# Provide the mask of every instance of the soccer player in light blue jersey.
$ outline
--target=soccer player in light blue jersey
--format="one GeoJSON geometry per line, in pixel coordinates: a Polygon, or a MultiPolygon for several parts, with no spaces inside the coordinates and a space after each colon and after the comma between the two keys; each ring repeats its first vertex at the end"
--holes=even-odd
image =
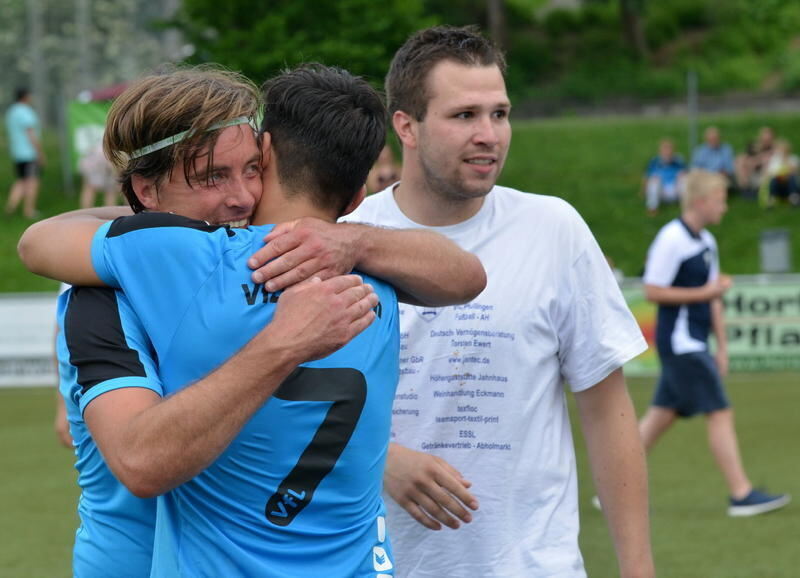
{"type": "MultiPolygon", "coordinates": [[[[258,405],[233,443],[199,476],[161,497],[154,575],[160,575],[367,576],[392,575],[393,561],[383,524],[380,485],[398,362],[396,307],[393,289],[379,281],[371,280],[380,301],[373,324],[337,354],[294,371],[266,404],[258,405]]],[[[121,284],[141,315],[156,350],[166,393],[196,388],[184,386],[216,367],[261,329],[287,294],[251,281],[246,262],[270,228],[243,230],[214,227],[172,215],[148,213],[105,226],[96,234],[93,255],[97,273],[106,281],[121,284]]],[[[253,222],[279,222],[313,215],[323,220],[306,223],[306,227],[327,232],[330,222],[359,203],[367,173],[384,142],[384,113],[379,99],[368,85],[337,69],[303,68],[281,76],[265,85],[266,107],[264,126],[273,138],[266,137],[265,196],[253,222]]],[[[457,263],[464,256],[427,234],[384,231],[383,235],[404,246],[411,260],[436,262],[435,272],[426,274],[404,262],[405,256],[377,251],[379,266],[403,271],[392,280],[411,299],[435,304],[462,300],[475,291],[475,270],[457,263]],[[410,252],[417,238],[430,247],[423,255],[410,252]],[[461,287],[449,286],[461,274],[461,287]]],[[[224,128],[215,149],[216,164],[243,135],[241,123],[224,128]]],[[[295,251],[299,225],[282,226],[271,245],[295,251]]],[[[217,170],[211,174],[215,188],[227,187],[229,175],[217,170]]],[[[374,247],[362,227],[354,228],[365,245],[374,247]]]]}
{"type": "MultiPolygon", "coordinates": [[[[161,402],[163,389],[154,367],[155,353],[142,325],[123,294],[107,288],[76,288],[63,295],[59,304],[59,358],[62,393],[68,408],[71,433],[76,445],[78,480],[82,493],[78,508],[81,520],[73,551],[73,575],[79,578],[137,578],[150,575],[156,508],[155,498],[137,497],[115,477],[126,480],[141,495],[143,466],[149,464],[168,475],[185,475],[193,460],[212,460],[201,452],[219,452],[208,443],[228,434],[213,425],[224,420],[223,426],[229,429],[235,421],[230,409],[255,396],[266,386],[274,387],[298,363],[316,355],[324,355],[345,342],[367,324],[372,316],[333,308],[342,301],[341,291],[349,288],[354,306],[362,294],[364,312],[370,308],[371,293],[359,288],[361,281],[342,279],[325,288],[319,284],[295,300],[287,293],[272,324],[251,347],[212,375],[196,383],[183,394],[161,402]],[[164,424],[181,423],[171,437],[173,447],[163,443],[164,424]],[[213,395],[230,382],[225,373],[236,375],[236,383],[227,386],[223,400],[214,401],[213,395]],[[316,327],[302,326],[302,315],[310,315],[316,327]],[[181,454],[182,463],[169,453],[171,447],[181,454]],[[202,437],[206,446],[187,444],[202,437]],[[144,455],[150,445],[161,453],[144,455]],[[147,403],[157,400],[147,411],[141,411],[147,403]],[[167,460],[172,470],[165,473],[167,460]]],[[[204,70],[156,77],[144,82],[166,96],[161,100],[151,93],[141,106],[152,105],[154,99],[172,111],[177,124],[189,117],[205,138],[180,158],[194,159],[193,150],[218,150],[212,137],[219,136],[206,128],[231,114],[253,116],[259,104],[257,88],[241,77],[220,71],[204,70]]],[[[228,167],[239,187],[227,187],[223,195],[204,189],[190,209],[225,221],[250,212],[261,192],[260,171],[252,166],[261,156],[252,137],[219,157],[219,163],[228,167]]],[[[161,197],[176,208],[177,188],[161,184],[161,197]]],[[[170,167],[170,157],[155,161],[156,169],[165,170],[170,167]]],[[[140,171],[152,170],[153,159],[146,160],[140,171]]],[[[133,90],[132,99],[139,103],[140,92],[133,90]]]]}
{"type": "MultiPolygon", "coordinates": [[[[109,288],[77,287],[61,295],[58,308],[59,329],[57,344],[61,393],[64,400],[77,458],[78,482],[81,489],[78,511],[81,522],[76,535],[73,551],[73,575],[78,578],[104,578],[111,575],[123,578],[136,578],[149,575],[152,557],[156,507],[156,498],[138,498],[115,477],[100,450],[106,451],[104,439],[95,440],[95,430],[107,404],[127,403],[142,396],[160,398],[164,393],[157,371],[156,354],[140,320],[122,293],[109,288]]],[[[206,115],[195,114],[200,127],[216,121],[216,117],[233,113],[246,116],[255,115],[259,101],[256,87],[237,75],[208,70],[193,80],[189,88],[175,91],[176,95],[189,96],[188,101],[205,103],[206,115]]],[[[239,193],[235,203],[228,203],[227,212],[250,212],[255,201],[256,187],[252,186],[239,193]]],[[[181,78],[164,76],[159,79],[164,91],[179,88],[181,78]]],[[[122,434],[124,421],[117,423],[122,434]]]]}

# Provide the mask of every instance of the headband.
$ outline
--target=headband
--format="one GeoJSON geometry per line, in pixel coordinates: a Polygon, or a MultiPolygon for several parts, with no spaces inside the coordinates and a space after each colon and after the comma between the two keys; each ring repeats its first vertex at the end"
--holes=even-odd
{"type": "MultiPolygon", "coordinates": [[[[172,136],[165,138],[154,143],[132,151],[129,155],[130,160],[138,158],[180,142],[193,133],[192,128],[178,133],[172,136]]],[[[215,123],[210,126],[206,131],[211,131],[238,125],[250,123],[250,119],[245,116],[240,116],[235,118],[215,123]]]]}

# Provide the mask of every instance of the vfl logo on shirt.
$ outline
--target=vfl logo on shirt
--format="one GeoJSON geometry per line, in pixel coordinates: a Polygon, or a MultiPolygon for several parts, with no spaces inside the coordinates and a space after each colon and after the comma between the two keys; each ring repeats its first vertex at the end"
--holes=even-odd
{"type": "Polygon", "coordinates": [[[710,267],[712,259],[712,254],[711,250],[707,249],[703,254],[703,259],[706,266],[706,267],[710,267]]]}
{"type": "Polygon", "coordinates": [[[420,306],[414,306],[413,308],[420,317],[427,322],[429,322],[438,317],[443,308],[435,308],[420,306]]]}
{"type": "Polygon", "coordinates": [[[387,571],[392,569],[393,565],[383,547],[377,546],[376,545],[373,549],[373,563],[375,571],[387,571]]]}
{"type": "Polygon", "coordinates": [[[250,284],[242,284],[241,286],[247,305],[255,305],[260,295],[260,301],[262,304],[273,303],[277,303],[279,297],[279,293],[272,293],[268,292],[263,284],[254,284],[251,289],[250,284]]]}

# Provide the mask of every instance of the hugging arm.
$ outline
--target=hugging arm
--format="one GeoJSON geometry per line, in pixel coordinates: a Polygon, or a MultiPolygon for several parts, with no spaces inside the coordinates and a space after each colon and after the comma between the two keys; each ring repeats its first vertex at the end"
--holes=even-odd
{"type": "Polygon", "coordinates": [[[254,269],[253,278],[255,282],[266,282],[268,290],[273,291],[289,286],[313,275],[324,278],[356,269],[389,282],[398,292],[398,297],[402,302],[432,306],[441,306],[468,302],[476,297],[486,286],[486,274],[478,258],[439,234],[422,229],[389,229],[354,223],[330,223],[317,219],[306,218],[277,225],[266,238],[267,244],[250,258],[249,265],[254,269]]]}
{"type": "Polygon", "coordinates": [[[18,244],[18,253],[21,260],[28,270],[38,275],[77,285],[94,286],[103,285],[92,266],[91,249],[92,239],[99,228],[108,221],[119,217],[133,214],[130,208],[119,206],[76,210],[36,222],[25,230],[18,244]]]}
{"type": "MultiPolygon", "coordinates": [[[[334,224],[310,218],[277,225],[267,238],[268,244],[251,257],[249,264],[254,269],[253,280],[258,283],[266,282],[267,291],[274,292],[313,277],[324,279],[350,272],[356,268],[365,273],[385,280],[394,285],[402,302],[435,306],[463,303],[474,299],[486,286],[486,274],[478,258],[437,233],[424,230],[395,230],[350,223],[334,224]]],[[[73,211],[35,223],[26,230],[18,245],[18,254],[25,265],[32,273],[78,285],[103,285],[92,266],[91,245],[95,233],[109,219],[132,214],[126,206],[73,211]]]]}

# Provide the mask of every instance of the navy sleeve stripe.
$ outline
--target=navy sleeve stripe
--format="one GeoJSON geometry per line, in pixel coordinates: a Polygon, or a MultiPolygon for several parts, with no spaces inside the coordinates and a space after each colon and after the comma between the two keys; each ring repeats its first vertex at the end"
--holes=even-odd
{"type": "Polygon", "coordinates": [[[170,213],[160,212],[143,212],[132,216],[121,217],[114,220],[106,236],[108,238],[119,236],[130,232],[144,229],[166,227],[183,227],[211,233],[221,228],[225,228],[229,237],[236,235],[228,226],[216,225],[210,225],[206,222],[170,213]]]}
{"type": "Polygon", "coordinates": [[[93,386],[111,379],[131,376],[146,377],[146,372],[136,351],[128,346],[123,329],[115,291],[107,288],[73,287],[64,319],[64,334],[70,357],[70,362],[77,370],[77,381],[84,393],[93,386]]]}

